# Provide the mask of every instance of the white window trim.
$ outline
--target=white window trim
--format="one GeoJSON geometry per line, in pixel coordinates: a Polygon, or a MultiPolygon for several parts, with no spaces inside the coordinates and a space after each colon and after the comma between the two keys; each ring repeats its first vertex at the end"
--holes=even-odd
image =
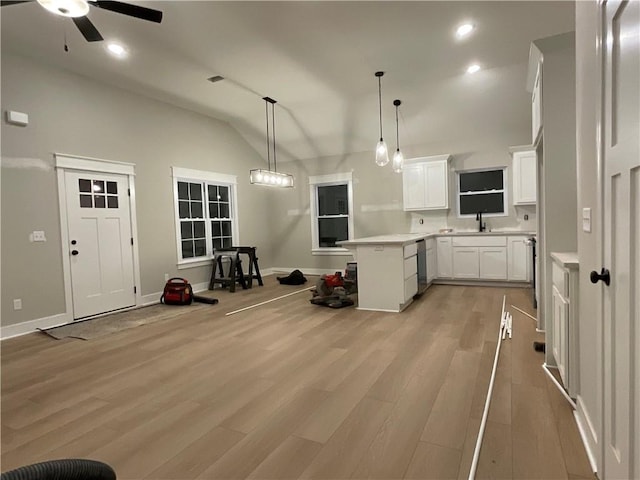
{"type": "Polygon", "coordinates": [[[318,235],[317,194],[317,186],[326,186],[347,184],[348,204],[349,215],[348,220],[349,240],[353,240],[354,230],[354,217],[353,198],[353,177],[352,172],[341,173],[313,176],[309,176],[310,194],[310,210],[312,249],[312,255],[335,256],[345,256],[353,254],[348,248],[339,247],[319,247],[318,235]]]}
{"type": "MultiPolygon", "coordinates": [[[[210,265],[213,256],[212,245],[210,244],[211,234],[211,226],[209,218],[205,218],[205,235],[207,239],[206,250],[208,256],[186,259],[182,259],[182,253],[180,234],[180,221],[178,207],[178,190],[177,185],[178,181],[182,181],[198,183],[210,183],[229,186],[230,190],[232,219],[232,236],[235,244],[240,245],[238,221],[237,180],[237,176],[206,171],[176,167],[172,167],[172,175],[175,231],[177,262],[178,269],[191,268],[210,265]]],[[[204,208],[208,209],[207,201],[203,200],[204,208]]],[[[203,192],[205,199],[206,199],[206,192],[203,192]]]]}
{"type": "Polygon", "coordinates": [[[500,166],[496,167],[491,167],[456,171],[456,210],[458,218],[475,218],[477,214],[460,214],[460,195],[479,195],[491,193],[503,193],[503,213],[483,213],[483,218],[496,217],[504,217],[509,215],[508,210],[509,205],[508,202],[507,174],[507,166],[500,166]],[[502,170],[503,174],[503,190],[493,190],[480,193],[467,194],[463,192],[460,192],[460,173],[473,173],[489,171],[493,171],[496,170],[502,170]]]}

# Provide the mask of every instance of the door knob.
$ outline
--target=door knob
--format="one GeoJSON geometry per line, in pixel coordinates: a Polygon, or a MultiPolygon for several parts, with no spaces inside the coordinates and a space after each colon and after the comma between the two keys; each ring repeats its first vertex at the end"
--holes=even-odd
{"type": "Polygon", "coordinates": [[[604,268],[602,268],[600,274],[598,274],[595,270],[590,272],[590,281],[594,284],[601,280],[608,286],[610,285],[610,273],[608,269],[604,268]]]}
{"type": "Polygon", "coordinates": [[[77,256],[79,252],[77,250],[73,250],[72,249],[71,254],[75,256],[76,254],[77,256]]]}

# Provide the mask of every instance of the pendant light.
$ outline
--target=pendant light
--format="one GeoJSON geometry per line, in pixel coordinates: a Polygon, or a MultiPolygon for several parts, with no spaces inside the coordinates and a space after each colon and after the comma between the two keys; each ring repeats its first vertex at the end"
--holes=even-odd
{"type": "Polygon", "coordinates": [[[266,124],[267,155],[268,163],[268,170],[256,169],[250,170],[250,183],[253,184],[273,187],[290,188],[294,186],[294,179],[292,174],[282,173],[277,172],[276,140],[275,139],[275,108],[276,100],[269,97],[264,97],[265,104],[266,124]],[[269,134],[269,105],[271,105],[271,121],[273,141],[273,151],[274,169],[271,171],[271,148],[269,134]]]}
{"type": "Polygon", "coordinates": [[[385,166],[389,161],[388,151],[387,146],[383,139],[382,124],[382,111],[381,88],[381,78],[385,73],[381,71],[379,71],[374,74],[378,78],[379,88],[379,119],[380,135],[380,139],[376,146],[375,161],[378,166],[385,166]]]}
{"type": "Polygon", "coordinates": [[[400,150],[399,142],[398,113],[398,108],[401,104],[400,100],[396,99],[393,103],[395,107],[396,131],[396,150],[393,155],[392,166],[393,171],[397,173],[401,173],[403,168],[404,158],[402,153],[400,150]]]}

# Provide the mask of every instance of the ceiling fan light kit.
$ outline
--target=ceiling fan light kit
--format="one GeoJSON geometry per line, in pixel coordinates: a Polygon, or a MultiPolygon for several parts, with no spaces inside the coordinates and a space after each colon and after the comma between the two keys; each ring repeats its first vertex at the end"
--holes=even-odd
{"type": "Polygon", "coordinates": [[[381,78],[384,74],[384,71],[379,71],[374,74],[378,78],[379,90],[379,116],[380,138],[376,146],[375,161],[378,166],[384,166],[389,163],[389,159],[387,146],[383,139],[382,124],[382,111],[381,88],[381,78]]]}
{"type": "Polygon", "coordinates": [[[287,188],[292,188],[294,185],[294,177],[290,174],[277,172],[276,144],[275,135],[275,108],[276,100],[269,97],[264,97],[265,104],[266,122],[267,155],[268,165],[268,169],[254,169],[250,170],[250,184],[274,187],[287,188]],[[273,148],[274,170],[271,170],[271,142],[269,134],[269,105],[271,105],[271,125],[273,148]]]}
{"type": "Polygon", "coordinates": [[[67,17],[72,17],[72,18],[85,16],[89,11],[89,5],[87,1],[83,0],[36,0],[40,5],[49,11],[55,14],[67,17]]]}
{"type": "MultiPolygon", "coordinates": [[[[86,15],[87,15],[91,6],[136,18],[156,23],[161,23],[163,15],[161,11],[113,0],[37,0],[37,3],[54,14],[66,17],[71,18],[78,29],[89,43],[104,40],[102,36],[86,15]]],[[[0,2],[0,6],[21,5],[19,4],[30,3],[34,0],[6,0],[0,2]]]]}

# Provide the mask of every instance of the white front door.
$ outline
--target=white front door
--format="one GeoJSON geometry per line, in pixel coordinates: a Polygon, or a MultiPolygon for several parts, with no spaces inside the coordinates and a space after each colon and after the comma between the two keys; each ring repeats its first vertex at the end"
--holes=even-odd
{"type": "Polygon", "coordinates": [[[601,283],[603,291],[603,311],[604,433],[603,444],[604,452],[603,479],[627,479],[640,477],[639,435],[640,393],[640,344],[640,138],[640,3],[636,1],[603,1],[603,53],[604,57],[603,114],[603,214],[604,240],[603,249],[604,267],[610,271],[610,286],[601,283]]]}
{"type": "Polygon", "coordinates": [[[128,176],[122,175],[94,172],[65,171],[65,182],[70,260],[74,319],[78,319],[135,305],[134,276],[130,205],[128,195],[128,176]]]}

